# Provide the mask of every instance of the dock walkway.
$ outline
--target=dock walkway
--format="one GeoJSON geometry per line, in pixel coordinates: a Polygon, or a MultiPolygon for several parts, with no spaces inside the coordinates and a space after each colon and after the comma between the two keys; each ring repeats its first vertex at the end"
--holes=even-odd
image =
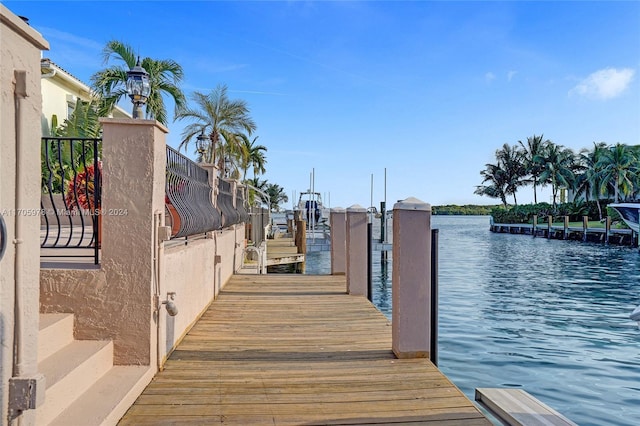
{"type": "Polygon", "coordinates": [[[178,346],[165,365],[121,420],[120,425],[205,424],[219,423],[241,425],[380,424],[492,425],[478,408],[427,359],[398,360],[391,351],[391,324],[366,298],[347,295],[344,277],[273,274],[269,275],[235,275],[215,301],[178,346]]]}

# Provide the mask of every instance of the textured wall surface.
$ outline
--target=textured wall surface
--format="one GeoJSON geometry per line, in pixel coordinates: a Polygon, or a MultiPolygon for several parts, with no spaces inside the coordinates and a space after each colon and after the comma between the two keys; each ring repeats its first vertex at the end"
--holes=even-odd
{"type": "MultiPolygon", "coordinates": [[[[0,402],[2,409],[0,424],[5,425],[7,421],[7,410],[8,382],[12,374],[14,317],[15,253],[13,241],[16,237],[16,219],[21,221],[21,260],[17,266],[21,272],[23,308],[23,365],[25,375],[37,372],[37,354],[39,270],[39,219],[33,212],[39,211],[40,187],[40,140],[41,136],[40,119],[41,102],[40,85],[40,51],[48,49],[48,44],[40,35],[0,3],[0,211],[3,215],[8,232],[7,250],[4,257],[0,262],[0,375],[2,382],[0,393],[0,402]],[[20,113],[16,114],[14,91],[14,70],[26,70],[26,83],[27,97],[21,102],[20,113]],[[16,165],[16,146],[21,150],[21,165],[16,165]],[[16,188],[16,171],[22,174],[22,184],[16,188]],[[21,199],[21,205],[16,205],[16,189],[21,199]],[[17,140],[17,130],[20,126],[20,145],[17,140]],[[20,115],[22,124],[16,122],[16,115],[20,115]]],[[[33,414],[29,412],[23,417],[23,425],[33,424],[33,414]]]]}
{"type": "Polygon", "coordinates": [[[100,269],[71,270],[51,269],[41,270],[41,308],[47,312],[71,312],[76,315],[75,337],[79,339],[113,339],[115,364],[153,365],[156,359],[156,336],[160,339],[160,357],[164,358],[194,323],[241,264],[244,245],[244,225],[236,225],[227,229],[210,233],[206,239],[192,240],[187,244],[165,243],[155,254],[154,233],[154,215],[164,221],[165,172],[166,168],[165,129],[150,120],[104,119],[102,253],[100,269]],[[156,293],[161,301],[166,300],[168,291],[176,293],[174,302],[178,308],[178,316],[169,316],[164,306],[160,306],[158,322],[154,311],[156,293]],[[156,267],[155,256],[159,261],[156,267]]]}

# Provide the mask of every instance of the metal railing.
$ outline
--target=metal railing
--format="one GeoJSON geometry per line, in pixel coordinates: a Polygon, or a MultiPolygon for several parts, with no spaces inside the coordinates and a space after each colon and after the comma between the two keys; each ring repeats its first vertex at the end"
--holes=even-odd
{"type": "Polygon", "coordinates": [[[245,203],[244,188],[237,188],[236,193],[236,202],[235,206],[238,213],[240,222],[248,223],[250,216],[245,207],[245,203]]]}
{"type": "Polygon", "coordinates": [[[4,256],[6,250],[7,236],[7,231],[4,217],[1,212],[0,215],[0,262],[4,256]]]}
{"type": "Polygon", "coordinates": [[[42,194],[41,201],[41,249],[75,249],[73,252],[65,251],[55,252],[48,250],[42,253],[40,257],[93,257],[96,264],[99,260],[99,221],[101,202],[101,167],[100,156],[102,140],[97,138],[79,138],[48,137],[42,138],[41,157],[42,178],[41,183],[42,194]]]}
{"type": "Polygon", "coordinates": [[[250,223],[248,239],[250,239],[254,245],[258,246],[267,239],[266,227],[270,224],[270,214],[269,209],[261,207],[250,207],[250,223]]]}
{"type": "Polygon", "coordinates": [[[224,228],[241,222],[240,214],[239,213],[234,206],[233,183],[219,178],[218,183],[218,188],[219,190],[217,198],[217,205],[221,212],[222,216],[222,227],[224,228]]]}
{"type": "Polygon", "coordinates": [[[172,221],[172,238],[185,237],[210,231],[221,229],[223,223],[220,213],[212,204],[212,196],[213,190],[209,183],[208,172],[194,162],[171,147],[167,146],[167,156],[165,198],[165,203],[172,221]]]}

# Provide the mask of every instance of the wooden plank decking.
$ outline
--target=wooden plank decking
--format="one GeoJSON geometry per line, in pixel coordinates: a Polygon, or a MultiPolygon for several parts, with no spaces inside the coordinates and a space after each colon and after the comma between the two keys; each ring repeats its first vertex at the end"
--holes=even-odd
{"type": "Polygon", "coordinates": [[[119,425],[200,424],[270,425],[313,424],[394,424],[487,425],[491,424],[468,398],[464,395],[427,359],[397,360],[391,350],[391,327],[389,321],[365,299],[345,294],[345,277],[272,274],[235,276],[170,357],[163,372],[159,373],[121,420],[119,425]]]}

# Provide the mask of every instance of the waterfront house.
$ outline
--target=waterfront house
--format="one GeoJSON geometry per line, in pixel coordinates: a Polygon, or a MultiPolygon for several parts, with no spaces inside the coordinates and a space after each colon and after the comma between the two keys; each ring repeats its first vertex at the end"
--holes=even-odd
{"type": "MultiPolygon", "coordinates": [[[[69,118],[74,110],[78,100],[87,102],[91,100],[92,96],[91,88],[65,69],[48,58],[43,58],[40,62],[41,77],[42,107],[42,132],[43,136],[51,136],[52,119],[55,115],[58,125],[63,124],[64,120],[69,118]]],[[[112,117],[117,118],[131,118],[131,114],[124,110],[120,106],[116,105],[112,113],[112,117]]]]}

